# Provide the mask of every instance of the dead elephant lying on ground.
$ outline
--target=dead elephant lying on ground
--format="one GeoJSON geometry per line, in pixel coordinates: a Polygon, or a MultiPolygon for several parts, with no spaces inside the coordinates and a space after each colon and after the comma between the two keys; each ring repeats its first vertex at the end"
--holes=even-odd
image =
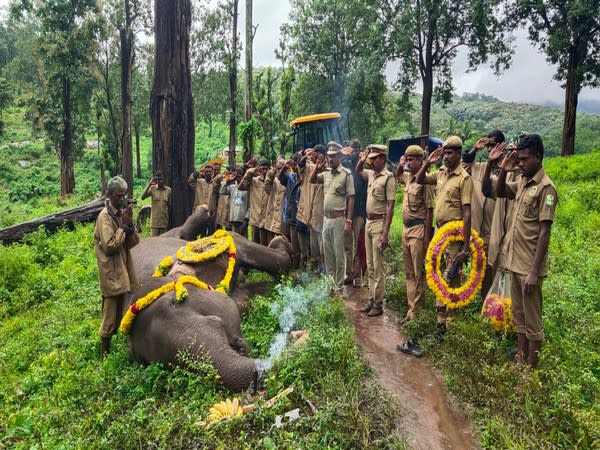
{"type": "MultiPolygon", "coordinates": [[[[136,315],[129,333],[130,358],[143,364],[161,362],[167,367],[178,364],[178,354],[184,350],[193,360],[203,354],[208,355],[219,373],[223,384],[231,390],[240,391],[253,387],[258,388],[263,378],[267,365],[266,361],[246,357],[248,349],[240,328],[240,310],[253,286],[237,285],[237,275],[241,267],[255,268],[275,275],[284,272],[290,268],[289,244],[285,238],[274,238],[271,248],[258,245],[238,235],[233,235],[237,256],[231,286],[232,296],[212,290],[203,289],[190,284],[185,285],[188,295],[183,302],[177,302],[175,290],[166,293],[136,315]]],[[[176,280],[182,275],[194,275],[200,280],[215,287],[222,280],[227,269],[228,257],[227,252],[210,261],[197,264],[182,264],[174,263],[168,276],[155,278],[150,275],[164,256],[175,255],[178,249],[188,243],[180,239],[160,236],[145,239],[131,251],[141,280],[141,287],[132,293],[130,304],[134,303],[156,289],[176,280]]]]}

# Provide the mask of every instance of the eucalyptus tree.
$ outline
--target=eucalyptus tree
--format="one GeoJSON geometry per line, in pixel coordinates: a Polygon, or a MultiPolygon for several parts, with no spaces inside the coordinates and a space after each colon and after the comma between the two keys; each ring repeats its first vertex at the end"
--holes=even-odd
{"type": "Polygon", "coordinates": [[[35,37],[43,71],[37,74],[40,97],[33,100],[41,116],[39,121],[43,126],[52,146],[57,149],[61,164],[61,196],[72,193],[75,186],[73,163],[75,149],[74,142],[82,145],[89,108],[89,93],[93,84],[90,66],[96,44],[96,36],[100,26],[101,17],[96,0],[23,0],[11,3],[11,15],[15,18],[27,16],[38,23],[39,32],[35,37]]]}
{"type": "Polygon", "coordinates": [[[380,13],[381,34],[386,42],[386,54],[390,60],[398,60],[400,64],[398,83],[404,95],[407,106],[409,93],[415,88],[418,79],[422,84],[421,119],[421,134],[429,134],[430,126],[431,105],[433,97],[445,104],[451,101],[453,88],[452,64],[459,50],[463,47],[468,53],[469,67],[473,69],[495,55],[493,66],[497,73],[509,66],[511,53],[511,29],[503,19],[504,15],[500,8],[502,0],[377,0],[380,13]]]}
{"type": "Polygon", "coordinates": [[[190,0],[155,0],[154,6],[155,22],[155,45],[154,72],[151,99],[153,170],[163,170],[166,183],[172,187],[172,200],[169,213],[171,227],[181,225],[190,213],[192,204],[192,193],[187,184],[187,178],[194,169],[194,112],[191,88],[190,51],[189,47],[191,23],[191,9],[190,0]]]}
{"type": "Polygon", "coordinates": [[[562,156],[575,154],[576,117],[578,98],[581,89],[586,86],[594,88],[600,86],[600,0],[515,0],[511,3],[510,16],[522,23],[528,30],[530,41],[546,54],[548,62],[557,66],[554,79],[564,82],[565,98],[561,153],[562,156]]]}

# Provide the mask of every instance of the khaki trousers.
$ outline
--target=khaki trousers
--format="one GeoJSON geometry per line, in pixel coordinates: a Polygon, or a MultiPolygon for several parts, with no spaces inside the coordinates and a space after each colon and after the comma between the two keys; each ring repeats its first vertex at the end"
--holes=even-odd
{"type": "Polygon", "coordinates": [[[344,249],[344,229],[345,219],[344,216],[332,219],[325,217],[323,225],[323,242],[325,267],[327,275],[332,276],[337,287],[340,288],[343,286],[343,282],[345,275],[346,265],[344,249]]]}
{"type": "Polygon", "coordinates": [[[307,261],[309,256],[309,236],[308,232],[303,230],[301,232],[295,225],[290,225],[289,229],[290,233],[290,239],[292,247],[292,258],[294,263],[294,267],[297,268],[299,267],[301,261],[307,261]]]}
{"type": "Polygon", "coordinates": [[[525,294],[525,283],[526,275],[518,274],[511,271],[511,306],[514,323],[518,334],[524,334],[529,341],[542,341],[544,338],[542,315],[542,303],[543,305],[542,290],[543,278],[538,278],[538,282],[530,294],[525,294]]]}
{"type": "Polygon", "coordinates": [[[362,271],[360,265],[360,261],[358,243],[358,238],[365,222],[365,218],[357,215],[353,220],[351,233],[346,234],[344,248],[345,246],[346,264],[346,275],[353,279],[356,279],[362,282],[362,271]]]}
{"type": "MultiPolygon", "coordinates": [[[[424,239],[415,237],[407,237],[409,228],[404,227],[402,239],[402,246],[404,269],[406,280],[408,310],[406,316],[413,320],[416,314],[422,307],[424,303],[424,282],[425,278],[424,269],[425,254],[424,245],[424,239]]],[[[419,225],[411,227],[411,231],[415,231],[414,228],[420,227],[424,228],[424,225],[419,225]]]]}
{"type": "MultiPolygon", "coordinates": [[[[456,256],[460,251],[463,245],[462,242],[451,242],[445,250],[441,269],[446,279],[447,279],[447,272],[449,271],[456,256]]],[[[454,319],[457,314],[457,309],[450,309],[440,302],[436,300],[437,318],[437,322],[440,324],[445,324],[454,319]]],[[[461,276],[457,276],[448,283],[449,287],[456,288],[461,286],[461,276]]]]}
{"type": "Polygon", "coordinates": [[[122,318],[127,309],[128,305],[125,299],[127,295],[126,293],[115,296],[107,297],[102,297],[102,321],[100,327],[99,333],[102,338],[109,338],[117,332],[122,318]]]}
{"type": "Polygon", "coordinates": [[[310,231],[310,259],[312,267],[320,270],[323,264],[323,233],[312,229],[310,231]]]}
{"type": "Polygon", "coordinates": [[[155,237],[160,235],[166,232],[167,229],[165,228],[151,228],[152,236],[155,237]]]}
{"type": "Polygon", "coordinates": [[[373,301],[375,305],[382,305],[385,288],[385,276],[383,260],[383,254],[378,248],[377,243],[383,232],[384,219],[367,220],[365,231],[365,242],[367,261],[367,269],[369,281],[369,298],[373,301]]]}

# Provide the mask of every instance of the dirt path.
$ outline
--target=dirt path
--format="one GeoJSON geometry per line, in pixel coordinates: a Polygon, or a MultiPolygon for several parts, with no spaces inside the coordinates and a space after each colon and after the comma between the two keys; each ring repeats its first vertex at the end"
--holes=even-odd
{"type": "Polygon", "coordinates": [[[468,418],[451,405],[443,383],[424,359],[419,359],[399,353],[395,346],[407,338],[398,328],[396,318],[390,313],[385,312],[383,316],[370,318],[358,311],[366,301],[366,293],[364,289],[348,288],[345,302],[351,313],[358,340],[371,367],[378,373],[381,384],[396,396],[405,413],[400,423],[402,433],[408,438],[410,448],[419,450],[452,449],[467,449],[478,448],[468,418]]]}

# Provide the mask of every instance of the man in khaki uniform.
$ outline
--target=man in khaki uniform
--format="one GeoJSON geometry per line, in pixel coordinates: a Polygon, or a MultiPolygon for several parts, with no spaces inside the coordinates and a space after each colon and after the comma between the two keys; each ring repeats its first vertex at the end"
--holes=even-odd
{"type": "Polygon", "coordinates": [[[351,171],[341,166],[341,145],[335,142],[329,142],[327,154],[329,161],[329,169],[322,171],[324,164],[323,160],[318,160],[317,164],[310,177],[310,182],[314,184],[318,183],[323,185],[324,198],[323,207],[324,214],[323,229],[324,256],[326,273],[333,277],[338,290],[342,289],[345,272],[344,234],[351,231],[354,197],[354,186],[351,171]]]}
{"type": "Polygon", "coordinates": [[[267,238],[267,230],[263,228],[265,210],[268,197],[265,193],[265,182],[266,174],[270,166],[269,161],[263,159],[257,167],[248,169],[238,187],[242,191],[249,191],[249,223],[252,227],[252,240],[262,245],[268,245],[267,238]]]}
{"type": "Polygon", "coordinates": [[[212,165],[206,165],[206,166],[194,172],[189,176],[188,181],[189,186],[194,190],[194,201],[192,211],[194,212],[199,205],[204,204],[208,205],[209,201],[210,193],[209,185],[212,178],[212,165]]]}
{"type": "MultiPolygon", "coordinates": [[[[455,259],[459,259],[461,264],[465,262],[470,254],[469,245],[471,233],[471,204],[473,185],[471,177],[461,166],[462,140],[457,136],[449,136],[443,145],[430,154],[417,174],[416,181],[420,184],[436,185],[436,202],[434,214],[437,228],[441,228],[446,222],[463,220],[464,238],[464,243],[457,242],[451,243],[447,248],[445,254],[445,266],[446,276],[455,259]],[[430,166],[440,160],[443,156],[444,166],[432,173],[427,173],[430,166]]],[[[454,315],[454,311],[447,308],[444,304],[437,302],[437,314],[438,328],[434,334],[436,338],[442,339],[445,333],[447,324],[454,315]]],[[[451,288],[460,286],[460,277],[456,276],[448,282],[451,288]]]]}
{"type": "Polygon", "coordinates": [[[423,163],[424,151],[419,145],[410,145],[401,159],[396,176],[399,181],[404,187],[402,214],[403,222],[402,246],[404,269],[406,280],[408,311],[402,322],[414,319],[416,314],[422,307],[424,303],[424,265],[427,248],[432,237],[433,202],[434,190],[432,185],[421,185],[416,182],[416,176],[423,163]]]}
{"type": "Polygon", "coordinates": [[[393,216],[396,191],[396,181],[394,176],[386,167],[386,146],[372,144],[367,147],[368,153],[361,158],[357,164],[356,171],[358,176],[368,181],[366,209],[367,217],[365,232],[365,244],[367,259],[367,268],[369,280],[369,303],[359,311],[367,313],[369,317],[380,316],[383,312],[383,300],[385,288],[385,274],[383,262],[383,252],[389,245],[389,232],[393,216]],[[368,157],[372,162],[372,169],[364,169],[364,162],[368,157]]]}
{"type": "MultiPolygon", "coordinates": [[[[478,232],[484,243],[484,251],[488,256],[494,212],[495,212],[495,198],[489,195],[485,195],[482,186],[482,182],[485,171],[489,164],[491,169],[495,169],[495,165],[488,162],[476,162],[475,159],[478,152],[485,148],[490,151],[496,146],[505,142],[505,135],[499,130],[494,130],[485,137],[479,139],[471,149],[463,154],[462,159],[462,166],[473,179],[473,194],[471,206],[472,227],[478,232]]],[[[488,258],[486,270],[481,289],[482,298],[484,298],[491,286],[494,274],[493,265],[488,258]]]]}
{"type": "MultiPolygon", "coordinates": [[[[310,184],[312,198],[309,222],[308,223],[310,231],[309,232],[311,270],[316,273],[320,273],[324,266],[323,242],[324,200],[324,186],[321,184],[310,184]]],[[[317,153],[316,160],[325,163],[326,157],[324,153],[317,153]]]]}
{"type": "Polygon", "coordinates": [[[167,231],[169,223],[169,209],[171,194],[171,188],[165,185],[162,171],[157,171],[154,178],[149,182],[141,196],[142,200],[148,197],[152,197],[151,210],[151,224],[152,236],[158,236],[167,231]]]}
{"type": "Polygon", "coordinates": [[[113,177],[108,184],[105,206],[99,214],[96,221],[94,232],[94,240],[99,276],[99,282],[102,298],[102,321],[99,332],[101,339],[101,359],[108,353],[112,335],[116,333],[127,307],[126,294],[139,286],[130,252],[130,249],[139,243],[140,238],[133,224],[132,204],[122,210],[127,191],[127,183],[120,177],[113,177]]]}
{"type": "MultiPolygon", "coordinates": [[[[548,271],[548,250],[551,228],[558,199],[557,191],[549,177],[545,174],[542,164],[544,149],[541,137],[536,134],[529,134],[520,139],[515,151],[510,152],[500,164],[501,173],[498,177],[496,189],[499,197],[514,198],[514,206],[507,236],[503,243],[502,254],[505,259],[506,267],[511,273],[512,281],[511,285],[512,313],[517,332],[518,358],[536,368],[544,336],[542,317],[542,283],[548,271]],[[507,173],[514,171],[517,166],[522,176],[517,182],[506,182],[507,173]]],[[[490,161],[497,155],[491,153],[490,161]]]]}

